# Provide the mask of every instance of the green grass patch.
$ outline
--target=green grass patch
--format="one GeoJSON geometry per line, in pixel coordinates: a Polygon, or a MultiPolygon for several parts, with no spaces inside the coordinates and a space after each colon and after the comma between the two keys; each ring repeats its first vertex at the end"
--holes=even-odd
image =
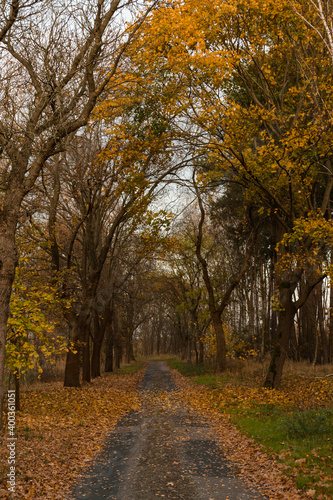
{"type": "MultiPolygon", "coordinates": [[[[187,362],[174,359],[167,360],[171,368],[178,370],[183,376],[188,377],[201,376],[211,374],[214,372],[213,368],[206,365],[202,363],[187,363],[187,362]]],[[[201,382],[196,382],[199,383],[201,382]]]]}
{"type": "Polygon", "coordinates": [[[307,439],[313,436],[329,435],[333,425],[333,410],[324,409],[318,410],[309,409],[311,410],[299,412],[295,412],[291,415],[288,415],[281,420],[281,426],[288,437],[295,438],[307,439]]]}
{"type": "Polygon", "coordinates": [[[118,375],[133,375],[139,371],[145,364],[145,362],[143,361],[134,361],[130,364],[124,365],[119,368],[114,372],[118,375]]]}
{"type": "MultiPolygon", "coordinates": [[[[299,489],[317,491],[313,498],[326,499],[333,499],[333,410],[331,402],[326,403],[326,407],[322,407],[322,400],[318,399],[318,405],[314,408],[300,408],[287,402],[288,398],[271,398],[263,393],[261,399],[251,400],[250,390],[246,392],[245,387],[250,387],[245,380],[241,380],[231,373],[223,374],[214,374],[213,370],[202,365],[190,365],[185,362],[170,359],[169,364],[183,375],[189,378],[190,383],[206,386],[210,394],[217,396],[211,399],[211,405],[230,415],[232,421],[241,431],[262,445],[267,453],[274,455],[279,461],[286,465],[286,473],[293,476],[299,489]]],[[[290,392],[285,395],[292,396],[294,391],[299,391],[298,384],[292,384],[287,386],[290,392]]],[[[250,388],[260,387],[253,383],[250,388]]]]}
{"type": "Polygon", "coordinates": [[[254,405],[247,409],[236,407],[231,407],[226,410],[231,416],[231,421],[243,432],[262,445],[267,453],[275,455],[279,461],[288,466],[286,473],[293,474],[296,480],[297,487],[302,490],[312,489],[317,491],[314,498],[333,498],[333,410],[322,409],[314,410],[296,411],[287,415],[283,409],[272,405],[254,405]]]}

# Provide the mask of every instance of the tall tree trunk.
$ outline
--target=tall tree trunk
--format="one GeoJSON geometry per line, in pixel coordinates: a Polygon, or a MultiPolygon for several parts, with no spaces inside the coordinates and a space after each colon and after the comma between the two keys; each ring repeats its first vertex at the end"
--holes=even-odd
{"type": "Polygon", "coordinates": [[[191,364],[192,362],[192,342],[189,334],[188,336],[187,345],[187,363],[191,364]]]}
{"type": "Polygon", "coordinates": [[[152,328],[150,336],[149,351],[149,355],[152,356],[154,355],[154,348],[155,336],[154,331],[152,328]]]}
{"type": "Polygon", "coordinates": [[[308,360],[312,363],[315,359],[316,349],[316,332],[317,328],[315,315],[316,303],[314,294],[311,294],[306,304],[305,303],[300,312],[301,318],[301,330],[300,347],[302,359],[308,360]]]}
{"type": "Polygon", "coordinates": [[[196,339],[194,342],[195,359],[196,360],[195,363],[198,364],[199,362],[199,358],[198,343],[196,339]]]}
{"type": "Polygon", "coordinates": [[[82,374],[83,381],[91,383],[90,356],[90,329],[88,325],[84,325],[83,336],[82,360],[83,376],[82,374]]]}
{"type": "Polygon", "coordinates": [[[294,305],[292,299],[292,289],[281,287],[279,298],[280,309],[278,313],[278,324],[276,332],[276,336],[271,359],[264,386],[270,388],[278,388],[281,381],[283,368],[289,347],[290,333],[292,329],[295,315],[297,310],[294,305]]]}
{"type": "Polygon", "coordinates": [[[329,361],[329,351],[328,340],[326,336],[324,321],[323,301],[322,298],[323,293],[322,284],[319,284],[316,290],[316,295],[318,310],[318,314],[319,332],[321,341],[322,357],[323,364],[327,364],[329,361]]]}
{"type": "Polygon", "coordinates": [[[199,344],[199,363],[203,363],[204,361],[204,344],[202,340],[201,339],[200,337],[199,344]]]}
{"type": "Polygon", "coordinates": [[[64,385],[66,387],[80,387],[80,357],[79,328],[79,324],[75,322],[71,329],[70,336],[70,344],[69,349],[67,353],[65,370],[64,385]]]}
{"type": "Polygon", "coordinates": [[[105,372],[112,372],[113,370],[113,361],[114,363],[113,354],[113,349],[114,345],[113,332],[112,326],[113,325],[109,324],[106,331],[107,334],[106,339],[105,363],[105,372]]]}
{"type": "Polygon", "coordinates": [[[93,346],[91,364],[91,377],[94,378],[101,376],[101,365],[100,367],[101,352],[103,340],[98,339],[94,341],[93,346]]]}
{"type": "Polygon", "coordinates": [[[14,375],[15,381],[15,407],[16,411],[21,411],[20,398],[20,374],[18,370],[14,375]]]}
{"type": "Polygon", "coordinates": [[[289,353],[290,357],[293,361],[297,361],[298,359],[298,345],[297,341],[295,325],[294,321],[293,321],[291,330],[290,341],[289,353]]]}
{"type": "Polygon", "coordinates": [[[115,343],[115,366],[118,370],[120,368],[122,356],[122,350],[121,339],[118,338],[120,337],[117,337],[115,343]]]}
{"type": "Polygon", "coordinates": [[[299,298],[293,303],[293,292],[300,280],[300,276],[298,272],[294,274],[287,275],[283,272],[284,277],[278,276],[279,294],[278,327],[277,328],[275,341],[270,364],[264,385],[265,387],[274,388],[278,388],[280,384],[284,364],[288,351],[291,334],[294,324],[294,318],[297,311],[305,304],[314,288],[326,277],[323,274],[310,276],[304,286],[299,298]],[[290,279],[282,279],[287,277],[290,279]]]}
{"type": "Polygon", "coordinates": [[[215,313],[212,318],[216,337],[216,372],[222,372],[226,370],[226,347],[225,336],[222,321],[218,313],[215,313]]]}
{"type": "Polygon", "coordinates": [[[159,357],[161,349],[161,331],[160,329],[161,323],[159,323],[159,327],[157,332],[156,333],[157,338],[156,341],[156,353],[159,357]]]}
{"type": "Polygon", "coordinates": [[[0,430],[2,427],[3,404],[4,398],[4,379],[5,357],[7,334],[7,324],[9,313],[9,306],[15,273],[15,269],[18,260],[15,242],[15,235],[16,219],[15,217],[11,223],[9,223],[0,219],[0,430]]]}
{"type": "Polygon", "coordinates": [[[255,300],[255,278],[254,276],[255,272],[254,263],[251,263],[250,270],[250,288],[249,295],[247,295],[248,308],[249,320],[249,324],[247,336],[248,336],[248,341],[252,348],[254,331],[255,319],[255,308],[254,304],[255,300]]]}
{"type": "Polygon", "coordinates": [[[128,363],[129,364],[132,360],[132,351],[133,353],[132,344],[132,340],[134,328],[134,306],[133,299],[130,295],[128,304],[126,308],[126,312],[125,331],[126,335],[125,348],[125,355],[126,363],[128,363]]]}
{"type": "Polygon", "coordinates": [[[91,362],[91,377],[94,378],[101,376],[101,351],[105,332],[106,324],[104,320],[101,325],[100,323],[97,310],[94,314],[93,331],[94,332],[93,339],[93,346],[91,362]]]}
{"type": "Polygon", "coordinates": [[[115,368],[119,370],[121,362],[122,354],[122,345],[121,330],[123,325],[122,324],[119,308],[117,308],[114,312],[114,354],[115,368]]]}
{"type": "MultiPolygon", "coordinates": [[[[329,323],[329,362],[333,364],[333,285],[331,281],[330,286],[330,302],[329,323]]],[[[333,251],[332,249],[331,252],[333,251]]]]}
{"type": "Polygon", "coordinates": [[[126,332],[126,363],[129,364],[132,360],[132,355],[133,351],[132,346],[132,335],[133,333],[129,327],[126,332]]]}
{"type": "Polygon", "coordinates": [[[67,351],[65,370],[64,387],[80,387],[80,353],[78,343],[74,341],[73,348],[70,348],[68,352],[67,351]]]}

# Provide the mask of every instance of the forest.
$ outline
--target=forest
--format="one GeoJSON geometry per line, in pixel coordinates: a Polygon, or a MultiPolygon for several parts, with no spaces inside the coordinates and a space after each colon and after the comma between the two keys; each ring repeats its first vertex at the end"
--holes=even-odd
{"type": "Polygon", "coordinates": [[[333,362],[333,293],[330,283],[332,268],[332,87],[333,41],[331,1],[316,0],[269,2],[172,1],[158,2],[82,2],[2,1],[1,50],[1,112],[0,135],[1,169],[0,266],[1,390],[10,376],[18,385],[21,377],[47,379],[54,364],[63,360],[65,386],[76,387],[138,355],[175,354],[191,363],[209,361],[222,373],[231,359],[270,359],[264,385],[279,388],[285,359],[321,364],[333,362]]]}
{"type": "Polygon", "coordinates": [[[14,390],[16,410],[20,411],[20,386],[59,380],[64,388],[85,387],[133,361],[161,356],[177,359],[192,368],[205,366],[216,375],[241,370],[251,361],[261,366],[260,386],[273,393],[281,388],[286,361],[306,365],[309,373],[317,366],[333,365],[333,223],[332,189],[333,185],[333,3],[329,0],[73,0],[0,0],[0,427],[5,427],[7,391],[14,390]]]}

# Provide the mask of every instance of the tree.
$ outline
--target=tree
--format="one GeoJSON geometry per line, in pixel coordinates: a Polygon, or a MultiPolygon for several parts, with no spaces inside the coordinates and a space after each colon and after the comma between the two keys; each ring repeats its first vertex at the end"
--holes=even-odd
{"type": "Polygon", "coordinates": [[[0,26],[0,43],[4,39],[7,33],[10,29],[17,19],[20,8],[20,0],[12,0],[11,4],[10,2],[2,2],[1,11],[3,18],[2,24],[0,26]]]}
{"type": "MultiPolygon", "coordinates": [[[[151,238],[161,225],[165,225],[164,218],[149,213],[148,206],[153,199],[161,181],[180,166],[171,160],[167,134],[158,132],[144,121],[137,124],[128,113],[128,103],[123,104],[120,98],[112,106],[102,103],[96,112],[96,123],[72,140],[66,152],[49,161],[44,169],[43,178],[38,188],[45,201],[39,204],[40,212],[35,219],[34,225],[40,226],[41,244],[49,253],[55,278],[63,276],[61,286],[63,295],[71,294],[74,298],[71,309],[64,312],[70,325],[71,337],[66,364],[65,385],[76,386],[80,384],[80,352],[83,356],[83,379],[90,382],[90,340],[94,339],[93,360],[93,375],[99,375],[100,350],[106,328],[106,321],[115,310],[115,277],[119,271],[119,248],[126,248],[126,240],[132,237],[145,220],[151,238]],[[98,120],[103,121],[104,132],[99,124],[98,120]],[[45,217],[49,220],[45,228],[45,217]],[[107,124],[108,133],[104,130],[107,124]]],[[[133,266],[138,265],[142,257],[139,253],[133,266]]]]}
{"type": "Polygon", "coordinates": [[[3,395],[3,376],[7,323],[11,290],[18,258],[15,237],[17,221],[22,200],[33,187],[47,159],[66,148],[66,139],[87,124],[95,105],[119,67],[123,56],[155,2],[148,6],[129,28],[117,22],[117,13],[137,4],[133,1],[109,0],[91,1],[82,4],[62,2],[56,4],[45,1],[26,5],[29,15],[19,17],[15,14],[17,2],[13,2],[13,13],[5,26],[0,49],[2,78],[0,83],[2,99],[0,134],[1,168],[0,260],[0,400],[2,405],[3,395]]]}
{"type": "Polygon", "coordinates": [[[232,293],[237,286],[248,269],[250,258],[254,248],[256,239],[257,229],[253,228],[251,236],[252,242],[247,246],[242,264],[235,276],[229,278],[229,282],[220,300],[217,299],[212,282],[207,261],[202,254],[202,249],[203,227],[206,215],[200,190],[193,175],[193,180],[201,216],[198,227],[198,233],[195,250],[197,258],[201,266],[204,280],[208,295],[208,303],[216,338],[216,367],[217,371],[225,371],[226,367],[226,356],[227,352],[226,347],[225,335],[223,327],[222,316],[229,303],[230,298],[232,293]]]}
{"type": "Polygon", "coordinates": [[[235,2],[231,4],[217,2],[201,3],[195,0],[180,5],[161,9],[154,18],[146,33],[144,58],[159,79],[163,77],[166,88],[163,94],[165,106],[174,112],[174,122],[178,129],[179,140],[190,146],[194,155],[206,155],[211,166],[205,177],[212,182],[228,183],[231,171],[236,179],[247,191],[247,198],[259,205],[262,216],[271,218],[272,236],[279,248],[276,254],[276,277],[278,328],[266,385],[278,388],[293,326],[296,310],[304,304],[315,287],[325,276],[325,272],[305,274],[305,259],[310,263],[320,251],[322,259],[331,234],[327,211],[332,187],[331,142],[332,131],[330,113],[332,107],[330,81],[332,74],[331,57],[328,51],[330,37],[320,10],[312,8],[316,2],[304,2],[303,20],[295,11],[290,2],[255,4],[251,2],[235,2]],[[293,292],[299,288],[302,275],[307,276],[298,301],[293,300],[293,292]],[[315,229],[316,223],[326,227],[326,237],[315,229]],[[308,232],[299,233],[299,227],[304,218],[309,222],[301,227],[308,232]],[[318,11],[322,29],[318,30],[318,11]],[[318,61],[317,53],[323,54],[318,61]],[[292,238],[297,233],[300,238],[292,238]]]}
{"type": "Polygon", "coordinates": [[[20,378],[28,373],[42,375],[47,364],[53,364],[55,357],[67,350],[67,342],[60,327],[63,309],[69,306],[69,302],[60,297],[58,288],[52,280],[49,268],[45,263],[45,254],[36,241],[36,235],[24,216],[22,216],[18,230],[18,240],[20,248],[20,258],[16,273],[10,305],[10,313],[7,326],[8,331],[6,349],[6,365],[14,376],[15,381],[17,408],[19,409],[20,378]],[[43,287],[39,286],[42,281],[44,283],[43,287]]]}

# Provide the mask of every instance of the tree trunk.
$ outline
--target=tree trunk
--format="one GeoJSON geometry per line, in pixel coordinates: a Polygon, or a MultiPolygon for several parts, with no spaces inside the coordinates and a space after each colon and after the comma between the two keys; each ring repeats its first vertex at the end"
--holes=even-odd
{"type": "Polygon", "coordinates": [[[67,353],[65,370],[64,387],[80,387],[80,371],[79,348],[76,342],[72,345],[75,352],[73,352],[72,347],[67,353]]]}
{"type": "Polygon", "coordinates": [[[134,305],[133,300],[131,296],[129,296],[129,301],[126,308],[126,320],[124,321],[125,339],[125,355],[126,363],[130,363],[132,359],[132,340],[134,328],[134,305]]]}
{"type": "Polygon", "coordinates": [[[292,330],[296,309],[292,300],[292,289],[281,287],[279,305],[280,303],[280,309],[278,313],[278,324],[276,332],[276,337],[273,349],[271,360],[264,385],[265,387],[275,389],[279,387],[281,381],[283,368],[289,347],[290,334],[292,330]]]}
{"type": "Polygon", "coordinates": [[[134,348],[133,341],[133,337],[130,345],[130,359],[131,361],[135,361],[134,348]]]}
{"type": "Polygon", "coordinates": [[[114,309],[113,321],[114,329],[114,354],[115,368],[119,370],[122,356],[122,342],[121,333],[123,326],[123,315],[119,306],[114,309]]]}
{"type": "Polygon", "coordinates": [[[316,347],[316,332],[317,328],[315,315],[316,303],[314,294],[311,294],[307,302],[305,303],[300,311],[301,319],[301,326],[300,349],[302,359],[308,360],[312,363],[315,359],[316,347]]]}
{"type": "MultiPolygon", "coordinates": [[[[333,363],[333,286],[332,279],[330,280],[329,297],[329,321],[328,330],[329,328],[328,335],[328,359],[329,363],[333,363]]],[[[329,199],[328,205],[328,209],[329,219],[332,220],[332,215],[331,202],[329,199]]],[[[331,247],[330,250],[330,263],[332,266],[333,262],[333,247],[331,247]]]]}
{"type": "Polygon", "coordinates": [[[156,342],[156,353],[158,357],[160,355],[161,347],[161,331],[160,329],[161,323],[159,323],[159,326],[156,337],[157,337],[156,342]]]}
{"type": "Polygon", "coordinates": [[[90,383],[91,382],[90,357],[90,330],[88,325],[84,325],[83,338],[84,343],[82,351],[82,355],[83,375],[83,381],[90,383]]]}
{"type": "Polygon", "coordinates": [[[293,361],[298,361],[298,345],[297,341],[295,325],[294,321],[293,321],[291,330],[290,341],[289,353],[290,357],[293,361]]]}
{"type": "Polygon", "coordinates": [[[192,362],[192,342],[190,336],[188,336],[187,345],[187,363],[191,364],[192,362]]]}
{"type": "Polygon", "coordinates": [[[80,355],[79,338],[78,331],[79,325],[75,323],[72,327],[71,332],[70,340],[71,344],[67,353],[66,360],[65,372],[64,385],[66,387],[80,387],[80,355]]]}
{"type": "Polygon", "coordinates": [[[105,330],[105,323],[100,324],[99,318],[97,312],[94,315],[94,326],[93,347],[91,363],[91,377],[94,378],[101,376],[101,351],[104,338],[105,330]]]}
{"type": "Polygon", "coordinates": [[[318,316],[319,330],[321,342],[322,354],[322,360],[325,365],[329,362],[329,350],[328,341],[326,335],[324,321],[324,316],[322,296],[323,293],[322,288],[322,284],[320,284],[316,290],[316,294],[318,306],[318,316]]]}
{"type": "Polygon", "coordinates": [[[2,427],[3,404],[4,398],[4,379],[5,357],[7,334],[7,324],[9,313],[9,306],[15,273],[15,268],[17,264],[17,254],[15,242],[15,233],[16,221],[11,224],[12,228],[7,224],[2,221],[0,232],[0,430],[2,427]]]}
{"type": "Polygon", "coordinates": [[[115,344],[115,366],[118,370],[120,367],[122,355],[122,351],[121,340],[118,338],[117,337],[115,344]]]}
{"type": "Polygon", "coordinates": [[[204,344],[202,340],[200,338],[199,343],[199,363],[203,363],[204,361],[204,344]]]}
{"type": "Polygon", "coordinates": [[[107,327],[106,345],[105,360],[105,372],[113,372],[113,361],[114,363],[113,356],[113,346],[114,342],[113,335],[113,330],[112,323],[110,323],[107,327]]]}
{"type": "Polygon", "coordinates": [[[216,337],[216,372],[222,372],[226,370],[226,347],[225,336],[222,321],[217,313],[215,313],[212,318],[216,337]]]}
{"type": "Polygon", "coordinates": [[[128,364],[131,362],[132,358],[132,332],[129,327],[126,332],[126,363],[128,364]]]}
{"type": "Polygon", "coordinates": [[[100,359],[101,355],[102,341],[98,340],[95,340],[93,344],[92,358],[91,361],[91,377],[94,378],[101,376],[100,359]]]}
{"type": "Polygon", "coordinates": [[[198,344],[197,340],[194,340],[194,344],[195,358],[196,359],[195,363],[198,364],[199,362],[199,357],[198,344]]]}
{"type": "Polygon", "coordinates": [[[15,384],[15,407],[16,411],[21,411],[20,402],[20,374],[21,373],[17,372],[14,374],[15,384]]]}

